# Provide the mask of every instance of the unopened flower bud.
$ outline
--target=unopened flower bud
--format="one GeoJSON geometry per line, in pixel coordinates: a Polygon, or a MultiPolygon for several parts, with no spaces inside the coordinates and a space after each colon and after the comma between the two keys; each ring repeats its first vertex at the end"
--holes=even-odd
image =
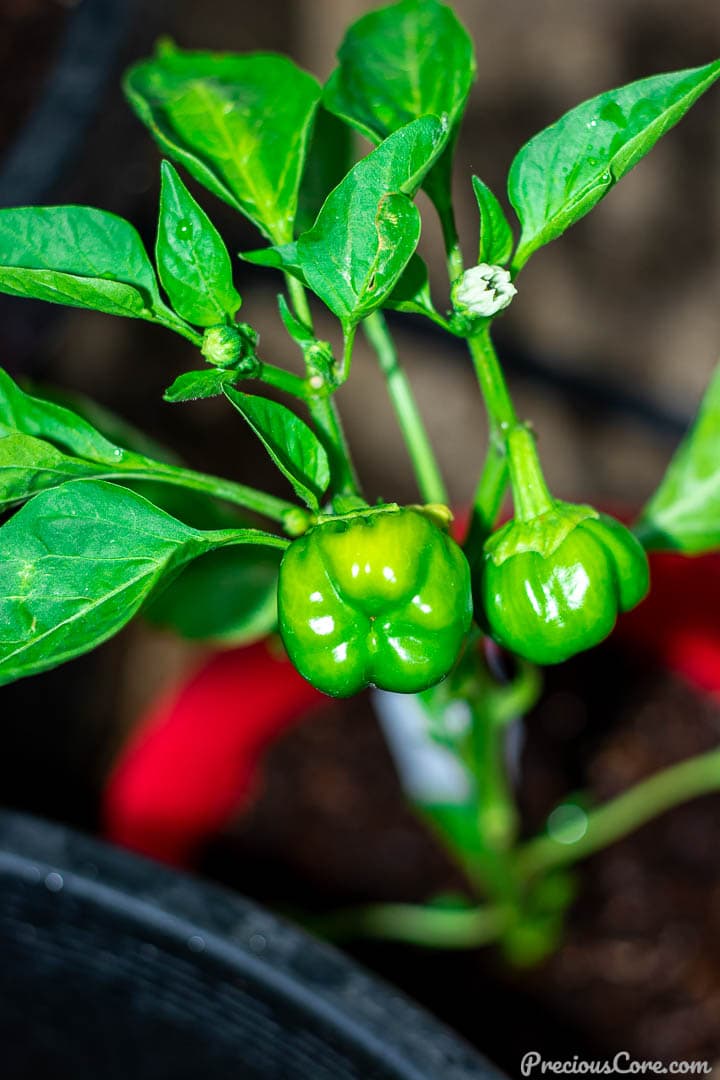
{"type": "Polygon", "coordinates": [[[452,291],[453,304],[459,315],[472,317],[491,317],[507,307],[518,291],[512,282],[509,271],[500,266],[481,263],[465,272],[454,285],[452,291]]]}
{"type": "Polygon", "coordinates": [[[257,333],[246,324],[237,324],[232,326],[222,325],[211,327],[205,331],[201,347],[201,351],[206,361],[215,366],[223,368],[231,368],[235,366],[241,361],[254,356],[255,347],[257,343],[257,333]]]}

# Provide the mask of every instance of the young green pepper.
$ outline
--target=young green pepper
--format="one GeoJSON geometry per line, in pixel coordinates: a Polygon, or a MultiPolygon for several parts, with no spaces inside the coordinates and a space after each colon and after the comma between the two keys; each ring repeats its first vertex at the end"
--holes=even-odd
{"type": "Polygon", "coordinates": [[[546,488],[532,433],[520,425],[508,437],[509,462],[516,517],[487,540],[479,567],[474,567],[473,582],[476,611],[494,639],[526,660],[543,665],[558,663],[601,642],[612,632],[618,613],[633,608],[644,598],[650,585],[646,553],[634,535],[618,521],[589,507],[556,501],[546,488]]]}
{"type": "Polygon", "coordinates": [[[389,691],[412,693],[426,689],[443,679],[455,663],[473,615],[469,566],[459,546],[431,520],[432,515],[413,508],[382,507],[323,521],[290,545],[283,558],[279,576],[278,604],[281,633],[290,658],[303,676],[321,691],[336,697],[348,697],[370,684],[389,691]]]}
{"type": "Polygon", "coordinates": [[[526,659],[539,664],[555,664],[599,643],[611,633],[619,612],[631,609],[645,597],[649,584],[647,557],[637,538],[619,522],[588,507],[556,502],[551,511],[525,522],[512,521],[487,540],[480,574],[475,577],[476,606],[484,612],[491,635],[501,644],[526,659]]]}

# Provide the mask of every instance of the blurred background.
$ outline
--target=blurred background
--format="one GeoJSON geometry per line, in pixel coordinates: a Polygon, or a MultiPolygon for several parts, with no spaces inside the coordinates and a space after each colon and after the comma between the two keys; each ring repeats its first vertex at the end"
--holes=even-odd
{"type": "MultiPolygon", "coordinates": [[[[519,296],[498,325],[497,341],[522,415],[534,421],[553,490],[564,497],[633,511],[648,497],[696,406],[720,352],[720,104],[712,91],[598,207],[563,237],[535,256],[519,280],[519,296]]],[[[163,33],[187,48],[282,51],[325,79],[347,22],[378,5],[360,0],[268,0],[251,5],[229,0],[0,0],[0,204],[72,202],[102,207],[131,219],[152,249],[159,187],[159,154],[123,99],[120,84],[123,67],[149,53],[163,33]]],[[[595,0],[594,4],[558,0],[455,0],[454,6],[475,39],[479,72],[456,155],[456,196],[461,239],[468,264],[476,258],[477,216],[469,177],[475,172],[503,198],[505,176],[514,154],[529,137],[585,98],[650,74],[703,64],[720,54],[720,8],[704,0],[595,0]]],[[[219,401],[168,406],[161,394],[179,372],[199,365],[191,346],[163,330],[138,322],[0,297],[0,363],[15,374],[88,395],[165,443],[194,467],[284,493],[283,483],[235,415],[219,401]]],[[[0,802],[88,825],[95,820],[99,792],[111,760],[149,701],[197,659],[200,650],[138,623],[93,655],[38,679],[2,690],[4,752],[0,756],[0,802]]],[[[468,360],[460,347],[409,315],[391,321],[456,506],[468,504],[483,456],[487,436],[482,406],[468,360]]],[[[338,399],[367,494],[402,501],[415,499],[409,464],[371,356],[359,340],[353,374],[338,399]]],[[[237,261],[236,283],[244,299],[241,317],[260,329],[264,357],[290,367],[297,363],[276,315],[276,277],[237,261]]],[[[234,252],[262,244],[252,226],[204,191],[194,190],[234,252]]],[[[443,309],[448,297],[439,229],[425,200],[422,251],[430,265],[436,305],[443,309]]],[[[559,720],[552,721],[568,737],[582,725],[564,688],[559,720]]],[[[323,754],[322,735],[307,736],[307,753],[323,754]]],[[[318,310],[320,333],[336,341],[335,329],[318,310]]],[[[704,732],[718,728],[712,709],[698,723],[704,732]]],[[[336,798],[351,800],[340,779],[336,798]]],[[[638,959],[624,954],[625,971],[638,959]]],[[[335,811],[327,795],[328,822],[335,811]]]]}

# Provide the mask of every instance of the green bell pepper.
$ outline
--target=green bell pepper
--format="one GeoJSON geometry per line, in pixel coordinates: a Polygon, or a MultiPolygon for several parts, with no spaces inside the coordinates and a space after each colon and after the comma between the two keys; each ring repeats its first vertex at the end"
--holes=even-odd
{"type": "Polygon", "coordinates": [[[522,657],[539,664],[555,664],[598,644],[611,633],[619,612],[631,609],[643,599],[649,588],[648,562],[643,548],[633,534],[618,521],[591,508],[554,501],[550,509],[527,520],[513,520],[491,536],[485,544],[483,557],[473,576],[476,611],[483,612],[487,629],[495,640],[522,657]]]}
{"type": "Polygon", "coordinates": [[[427,689],[445,677],[456,661],[473,614],[469,566],[460,548],[433,520],[433,515],[418,509],[387,506],[324,520],[290,545],[281,562],[278,591],[279,626],[289,656],[300,673],[317,688],[331,696],[348,697],[370,684],[389,691],[412,693],[427,689]]]}

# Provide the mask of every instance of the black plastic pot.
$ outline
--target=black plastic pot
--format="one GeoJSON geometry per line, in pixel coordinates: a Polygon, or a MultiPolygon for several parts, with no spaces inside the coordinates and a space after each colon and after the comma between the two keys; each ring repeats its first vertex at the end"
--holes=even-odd
{"type": "Polygon", "coordinates": [[[95,841],[59,825],[12,813],[0,813],[0,1040],[3,1080],[51,1076],[56,1080],[129,1080],[225,1080],[499,1080],[500,1074],[448,1030],[333,949],[314,940],[241,897],[95,841]]]}

